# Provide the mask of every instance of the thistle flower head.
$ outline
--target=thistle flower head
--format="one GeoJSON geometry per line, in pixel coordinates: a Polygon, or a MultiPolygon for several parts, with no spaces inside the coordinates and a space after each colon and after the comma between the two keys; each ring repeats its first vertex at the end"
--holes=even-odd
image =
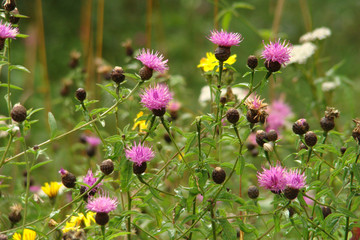
{"type": "Polygon", "coordinates": [[[306,177],[304,173],[302,174],[297,170],[290,170],[290,171],[286,173],[286,185],[291,188],[296,189],[300,189],[304,187],[306,183],[306,177]]]}
{"type": "MultiPolygon", "coordinates": [[[[97,182],[98,178],[94,177],[93,173],[91,169],[89,169],[85,177],[83,178],[83,182],[89,186],[91,187],[97,182]]],[[[101,181],[96,187],[94,187],[91,191],[95,193],[97,189],[98,188],[102,185],[101,181]]],[[[88,187],[85,188],[88,189],[88,187]]]]}
{"type": "Polygon", "coordinates": [[[168,60],[163,60],[164,58],[164,56],[158,52],[151,51],[148,49],[141,49],[139,53],[135,58],[140,61],[141,61],[143,65],[144,65],[150,69],[152,69],[161,73],[164,73],[168,68],[167,64],[168,60]]]}
{"type": "Polygon", "coordinates": [[[267,123],[266,129],[267,131],[272,129],[277,131],[282,127],[285,125],[285,121],[287,117],[289,117],[292,113],[290,106],[285,103],[284,101],[280,100],[275,100],[270,106],[268,110],[268,114],[269,114],[266,120],[266,125],[267,123]]]}
{"type": "Polygon", "coordinates": [[[167,85],[163,84],[158,84],[151,87],[147,89],[140,95],[141,99],[141,103],[150,110],[156,110],[165,109],[172,98],[172,94],[171,94],[167,85]]]}
{"type": "Polygon", "coordinates": [[[270,167],[270,169],[267,169],[263,168],[263,172],[261,174],[259,171],[257,175],[258,179],[259,185],[264,188],[270,190],[275,193],[279,193],[283,190],[285,189],[287,183],[286,176],[286,170],[280,166],[276,166],[274,167],[270,167]]]}
{"type": "Polygon", "coordinates": [[[137,146],[135,142],[134,141],[134,145],[129,149],[124,150],[126,154],[126,158],[135,163],[137,164],[135,165],[141,166],[142,163],[145,162],[152,160],[155,156],[154,152],[151,147],[147,147],[143,145],[139,142],[137,146]]]}
{"type": "Polygon", "coordinates": [[[268,62],[277,62],[280,64],[284,65],[288,62],[290,61],[290,55],[292,47],[290,43],[285,41],[285,39],[283,43],[280,42],[279,38],[277,42],[270,42],[269,44],[265,45],[264,40],[263,43],[265,48],[261,55],[263,59],[264,59],[268,62]]]}
{"type": "Polygon", "coordinates": [[[107,195],[104,192],[101,196],[94,198],[89,199],[88,203],[86,207],[89,210],[98,213],[109,213],[109,212],[114,210],[117,208],[118,202],[116,198],[111,198],[107,195]]]}
{"type": "Polygon", "coordinates": [[[9,38],[15,39],[16,35],[20,33],[19,32],[18,28],[12,28],[10,24],[6,23],[2,23],[2,19],[0,22],[0,39],[4,39],[9,38]]]}
{"type": "Polygon", "coordinates": [[[211,31],[211,35],[208,38],[211,42],[219,46],[226,47],[230,47],[236,45],[238,45],[243,39],[240,33],[227,32],[222,29],[223,30],[219,31],[215,30],[211,31]]]}

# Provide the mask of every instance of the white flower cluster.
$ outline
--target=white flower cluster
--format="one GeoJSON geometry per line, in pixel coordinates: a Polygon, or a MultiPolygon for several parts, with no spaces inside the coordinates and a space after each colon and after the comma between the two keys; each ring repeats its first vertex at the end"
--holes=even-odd
{"type": "MultiPolygon", "coordinates": [[[[201,92],[199,98],[199,102],[202,107],[204,107],[210,102],[211,98],[210,87],[208,86],[204,86],[201,90],[201,92]]],[[[238,99],[242,99],[246,96],[247,92],[247,90],[240,88],[236,88],[236,87],[231,89],[234,95],[236,95],[238,99]]],[[[226,89],[222,89],[221,94],[222,95],[226,93],[226,89]]],[[[215,99],[215,96],[213,96],[213,99],[215,99]]]]}
{"type": "Polygon", "coordinates": [[[311,32],[309,32],[300,37],[300,42],[308,42],[318,40],[322,40],[330,36],[331,35],[331,31],[330,29],[325,27],[320,27],[322,28],[318,28],[311,32]]]}
{"type": "Polygon", "coordinates": [[[290,61],[288,64],[296,63],[301,64],[305,64],[308,58],[312,56],[315,52],[316,48],[317,48],[315,44],[308,42],[303,43],[305,44],[297,45],[293,45],[293,47],[290,54],[290,61]]]}

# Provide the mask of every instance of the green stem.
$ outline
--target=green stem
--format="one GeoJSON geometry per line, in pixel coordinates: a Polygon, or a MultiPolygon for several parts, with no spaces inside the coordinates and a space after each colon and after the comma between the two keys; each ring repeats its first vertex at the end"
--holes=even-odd
{"type": "Polygon", "coordinates": [[[5,159],[7,154],[9,150],[14,136],[12,132],[10,132],[10,137],[7,145],[5,149],[5,151],[2,157],[0,164],[0,170],[4,164],[5,159]]]}
{"type": "Polygon", "coordinates": [[[264,150],[264,153],[267,160],[270,166],[272,166],[270,159],[269,154],[268,152],[264,150]]]}
{"type": "Polygon", "coordinates": [[[215,218],[214,210],[214,206],[215,202],[212,202],[211,205],[210,209],[211,217],[212,232],[213,236],[213,240],[216,240],[216,223],[214,218],[215,218]]]}
{"type": "MultiPolygon", "coordinates": [[[[118,108],[115,114],[116,128],[119,136],[120,134],[121,136],[121,132],[119,126],[120,120],[119,122],[118,112],[118,108]]],[[[118,98],[117,99],[121,98],[120,97],[119,94],[120,86],[118,83],[116,86],[116,94],[118,98]]]]}
{"type": "MultiPolygon", "coordinates": [[[[324,137],[322,143],[323,144],[325,144],[328,134],[327,130],[326,132],[325,130],[323,134],[324,137]]],[[[321,179],[320,178],[320,175],[321,171],[322,163],[320,163],[317,176],[317,180],[321,179]]],[[[320,153],[321,158],[323,155],[323,153],[320,153]]]]}
{"type": "MultiPolygon", "coordinates": [[[[347,207],[350,212],[351,210],[352,201],[353,191],[353,183],[354,173],[353,169],[351,169],[350,178],[350,192],[348,198],[348,205],[347,207]]],[[[345,238],[343,239],[347,240],[348,239],[349,227],[350,222],[350,218],[348,215],[346,218],[345,233],[345,238]]],[[[360,153],[360,147],[358,144],[358,153],[356,157],[355,163],[354,164],[356,165],[359,159],[360,153]]]]}
{"type": "MultiPolygon", "coordinates": [[[[196,214],[196,198],[193,199],[193,204],[192,215],[195,216],[196,214]]],[[[189,236],[188,240],[191,240],[192,238],[192,233],[193,235],[192,231],[189,236]]],[[[192,221],[192,224],[194,224],[195,220],[194,218],[192,221]]]]}
{"type": "MultiPolygon", "coordinates": [[[[28,202],[30,183],[30,163],[28,158],[26,154],[25,153],[24,158],[25,158],[27,175],[26,180],[26,187],[25,198],[24,209],[24,213],[22,225],[22,232],[24,232],[27,215],[28,206],[28,202]]],[[[19,125],[22,138],[23,138],[23,144],[25,151],[27,148],[24,130],[22,125],[19,125]]]]}
{"type": "Polygon", "coordinates": [[[164,194],[172,196],[176,196],[174,194],[167,192],[161,190],[155,187],[150,186],[149,183],[146,182],[142,177],[143,176],[136,174],[138,175],[136,175],[140,182],[144,184],[149,187],[149,188],[154,189],[164,194]]]}
{"type": "Polygon", "coordinates": [[[10,64],[10,40],[11,42],[10,38],[7,39],[8,43],[8,59],[7,59],[9,63],[8,68],[8,79],[7,84],[8,82],[7,87],[7,102],[9,114],[10,117],[11,108],[12,108],[11,104],[11,100],[10,95],[11,97],[10,86],[10,71],[11,73],[10,64]]]}
{"type": "Polygon", "coordinates": [[[103,238],[103,240],[106,240],[105,227],[105,225],[102,225],[101,227],[103,238]]]}
{"type": "MultiPolygon", "coordinates": [[[[131,240],[131,214],[129,214],[127,221],[127,231],[129,232],[127,236],[128,238],[126,239],[131,240]]],[[[132,199],[130,195],[130,194],[129,190],[127,193],[128,197],[128,211],[131,211],[131,207],[132,199]]]]}
{"type": "MultiPolygon", "coordinates": [[[[137,84],[125,98],[120,99],[108,109],[104,112],[97,118],[91,120],[67,132],[55,137],[51,139],[49,139],[37,145],[40,147],[60,139],[85,127],[95,122],[104,117],[110,112],[116,108],[118,104],[122,103],[130,97],[140,86],[143,82],[141,81],[142,82],[138,82],[137,84]]],[[[6,163],[15,159],[25,154],[28,150],[26,150],[12,157],[8,158],[5,162],[6,163]]]]}
{"type": "Polygon", "coordinates": [[[154,124],[156,117],[155,115],[152,115],[152,117],[150,121],[150,125],[148,130],[146,134],[142,140],[141,141],[142,144],[150,134],[151,132],[151,130],[154,124]]]}
{"type": "Polygon", "coordinates": [[[201,144],[201,118],[197,118],[196,121],[197,132],[198,142],[198,152],[199,162],[201,162],[201,168],[203,168],[204,164],[203,157],[202,159],[201,144]]]}
{"type": "Polygon", "coordinates": [[[195,173],[193,168],[189,165],[187,161],[185,160],[183,155],[179,148],[174,139],[166,122],[165,121],[163,116],[160,117],[160,118],[163,125],[169,135],[170,138],[180,156],[182,160],[185,164],[186,166],[189,170],[195,181],[198,188],[198,189],[203,196],[204,194],[204,193],[198,182],[198,180],[195,173]]]}
{"type": "Polygon", "coordinates": [[[157,238],[147,231],[143,229],[143,228],[138,225],[134,223],[132,224],[135,226],[146,234],[153,239],[157,240],[159,238],[157,238]]]}

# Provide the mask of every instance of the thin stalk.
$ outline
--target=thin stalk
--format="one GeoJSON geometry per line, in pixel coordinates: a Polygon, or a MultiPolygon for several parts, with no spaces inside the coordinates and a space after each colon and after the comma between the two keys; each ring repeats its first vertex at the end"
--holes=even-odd
{"type": "Polygon", "coordinates": [[[199,119],[201,118],[197,119],[196,124],[197,129],[198,145],[198,154],[199,162],[201,162],[201,169],[204,165],[204,162],[202,157],[201,146],[201,119],[199,119]]]}
{"type": "MultiPolygon", "coordinates": [[[[115,114],[116,126],[116,127],[118,135],[121,135],[121,132],[119,126],[119,122],[120,124],[118,113],[118,108],[115,114]]],[[[116,84],[116,94],[118,98],[119,99],[120,99],[119,92],[120,88],[120,84],[116,84]]]]}
{"type": "MultiPolygon", "coordinates": [[[[28,158],[26,154],[25,153],[24,158],[25,158],[27,175],[26,180],[26,187],[25,198],[24,209],[24,213],[22,225],[22,232],[24,232],[27,215],[28,206],[28,202],[30,183],[30,163],[28,158]]],[[[23,139],[23,146],[26,151],[27,147],[25,137],[24,130],[22,125],[20,125],[20,129],[21,135],[23,139]]]]}
{"type": "MultiPolygon", "coordinates": [[[[218,90],[216,94],[217,94],[216,101],[217,101],[216,105],[217,103],[216,121],[217,124],[219,120],[220,106],[221,89],[221,83],[223,68],[223,62],[221,61],[219,61],[219,73],[218,84],[217,88],[218,90]]],[[[214,131],[216,131],[216,126],[215,129],[214,131]]]]}
{"type": "Polygon", "coordinates": [[[3,165],[7,154],[9,150],[14,136],[12,132],[10,133],[10,137],[6,147],[0,163],[0,169],[1,169],[3,165]]]}
{"type": "MultiPolygon", "coordinates": [[[[123,102],[129,98],[140,86],[143,82],[141,81],[140,80],[137,84],[125,98],[120,99],[114,103],[111,107],[101,114],[100,114],[98,118],[93,119],[69,131],[53,138],[51,139],[49,139],[39,144],[36,144],[40,147],[60,139],[83,128],[89,125],[106,116],[106,115],[117,107],[117,105],[123,102]]],[[[8,158],[5,162],[6,163],[15,159],[25,154],[28,150],[26,150],[12,157],[8,158]]]]}
{"type": "Polygon", "coordinates": [[[142,176],[137,174],[137,178],[138,178],[140,182],[144,184],[150,188],[154,189],[164,194],[169,195],[174,197],[175,195],[171,193],[167,192],[166,192],[155,187],[150,186],[149,183],[146,182],[142,177],[142,176]]]}
{"type": "MultiPolygon", "coordinates": [[[[196,198],[193,199],[193,204],[192,215],[195,216],[196,214],[196,198]]],[[[192,238],[192,233],[193,235],[192,231],[189,236],[188,240],[191,240],[192,238]]],[[[195,220],[194,218],[192,221],[192,224],[194,224],[195,220]]]]}
{"type": "Polygon", "coordinates": [[[150,134],[151,132],[151,130],[154,124],[156,117],[155,115],[152,115],[152,117],[150,121],[150,125],[148,130],[146,134],[142,140],[141,141],[142,144],[150,134]]]}
{"type": "Polygon", "coordinates": [[[105,225],[102,225],[101,228],[102,232],[103,240],[106,240],[105,227],[105,225]]]}
{"type": "Polygon", "coordinates": [[[213,240],[216,240],[216,223],[214,219],[215,218],[214,209],[214,203],[211,203],[210,211],[211,215],[211,222],[212,228],[213,240]]]}
{"type": "Polygon", "coordinates": [[[143,228],[138,225],[134,223],[132,224],[135,226],[146,234],[153,239],[157,240],[159,238],[157,238],[147,231],[143,229],[143,228]]]}
{"type": "Polygon", "coordinates": [[[264,153],[267,160],[271,168],[272,165],[270,160],[269,153],[268,152],[264,150],[264,153]]]}
{"type": "MultiPolygon", "coordinates": [[[[350,176],[350,192],[348,198],[348,205],[347,207],[350,212],[351,210],[352,201],[353,191],[353,185],[354,171],[351,171],[350,176]]],[[[348,238],[349,228],[350,218],[348,215],[346,218],[345,232],[345,236],[344,239],[347,240],[348,238]]],[[[358,144],[358,153],[356,157],[356,159],[354,164],[356,165],[359,159],[360,153],[360,148],[358,144]]]]}
{"type": "MultiPolygon", "coordinates": [[[[127,236],[127,239],[130,240],[131,240],[131,215],[129,214],[127,221],[127,231],[129,232],[127,236]]],[[[130,193],[130,191],[127,192],[128,198],[128,211],[131,211],[131,207],[132,199],[130,193]]]]}
{"type": "Polygon", "coordinates": [[[10,71],[11,73],[10,64],[10,40],[11,42],[10,38],[7,39],[8,45],[8,59],[7,59],[9,63],[8,68],[7,85],[7,103],[9,114],[10,117],[10,113],[12,108],[11,104],[11,100],[10,95],[11,97],[10,86],[10,71]]]}
{"type": "MultiPolygon", "coordinates": [[[[325,130],[323,134],[324,137],[322,143],[323,144],[325,144],[328,134],[327,130],[326,132],[325,130]]],[[[317,178],[319,181],[320,177],[322,163],[320,163],[318,171],[317,178]]],[[[320,153],[321,158],[323,155],[323,153],[320,153]]]]}
{"type": "MultiPolygon", "coordinates": [[[[106,143],[99,131],[96,125],[96,121],[94,124],[91,124],[91,127],[94,129],[98,136],[100,138],[103,145],[106,145],[106,143]]],[[[88,121],[92,118],[91,117],[88,111],[87,110],[86,106],[85,106],[83,101],[81,101],[81,105],[83,109],[83,112],[87,121],[88,121]]],[[[117,115],[117,111],[115,114],[117,115]]]]}
{"type": "Polygon", "coordinates": [[[168,126],[165,121],[163,116],[160,117],[160,118],[163,125],[169,135],[169,136],[171,140],[178,152],[181,157],[182,161],[184,162],[186,166],[189,170],[195,181],[199,191],[202,193],[200,194],[204,194],[202,188],[201,190],[200,186],[198,182],[198,179],[195,174],[193,167],[192,169],[191,167],[186,160],[185,160],[183,155],[175,141],[172,135],[168,126]]]}

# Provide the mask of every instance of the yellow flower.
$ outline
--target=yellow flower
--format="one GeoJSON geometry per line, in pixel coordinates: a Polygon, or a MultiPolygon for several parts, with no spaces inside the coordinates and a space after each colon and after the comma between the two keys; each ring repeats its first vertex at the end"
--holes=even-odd
{"type": "Polygon", "coordinates": [[[66,222],[66,224],[64,228],[62,229],[63,233],[65,233],[71,230],[77,231],[81,226],[83,226],[87,227],[91,225],[91,222],[95,222],[94,215],[95,217],[95,213],[90,211],[90,212],[87,213],[86,216],[82,213],[78,213],[78,216],[72,216],[70,219],[70,221],[66,222]]]}
{"type": "MultiPolygon", "coordinates": [[[[216,59],[215,54],[211,53],[212,52],[207,52],[206,54],[206,58],[202,58],[200,61],[200,64],[196,67],[201,68],[202,68],[204,72],[214,71],[213,70],[214,68],[219,65],[219,61],[216,59]]],[[[234,64],[236,61],[236,59],[237,55],[235,54],[233,55],[232,55],[223,63],[230,65],[234,64]]],[[[219,72],[219,68],[215,71],[219,72]]],[[[226,69],[225,66],[224,69],[226,69]]]]}
{"type": "Polygon", "coordinates": [[[135,130],[138,126],[139,128],[139,132],[144,132],[145,129],[146,131],[148,124],[147,125],[146,120],[143,120],[137,121],[139,118],[143,116],[143,112],[141,110],[137,115],[137,116],[134,120],[134,125],[132,129],[133,130],[135,130]]]}
{"type": "Polygon", "coordinates": [[[45,186],[42,186],[41,188],[46,195],[48,195],[49,198],[53,198],[57,196],[59,190],[62,185],[61,183],[55,182],[50,182],[50,186],[46,181],[45,186]]]}
{"type": "Polygon", "coordinates": [[[36,232],[32,230],[28,229],[24,229],[23,239],[20,233],[16,233],[13,235],[13,239],[16,240],[35,240],[36,236],[36,232]]]}

